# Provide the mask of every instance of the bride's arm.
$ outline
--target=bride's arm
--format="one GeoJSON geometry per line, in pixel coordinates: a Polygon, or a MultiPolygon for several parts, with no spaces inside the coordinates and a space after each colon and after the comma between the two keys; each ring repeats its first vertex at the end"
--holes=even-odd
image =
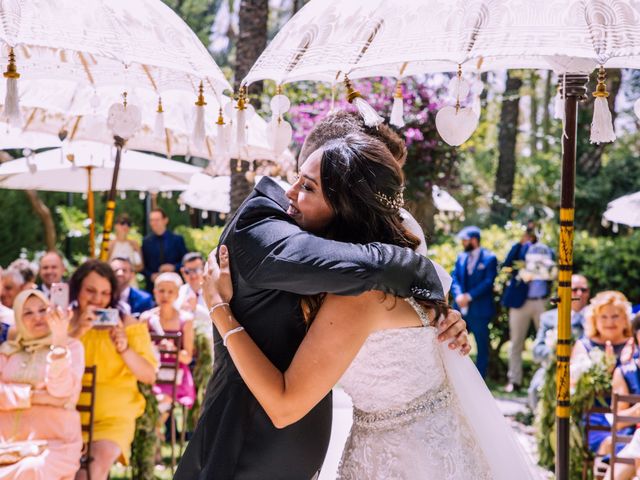
{"type": "MultiPolygon", "coordinates": [[[[245,331],[241,330],[226,337],[227,348],[242,378],[277,428],[283,428],[301,419],[332,389],[353,360],[372,329],[374,315],[370,310],[374,293],[368,293],[357,297],[346,297],[328,296],[305,337],[288,369],[283,373],[274,366],[245,331]]],[[[227,333],[240,326],[227,304],[214,309],[211,318],[223,339],[227,333]]],[[[220,271],[211,261],[208,268],[214,270],[205,276],[204,294],[211,306],[218,304],[230,297],[210,295],[211,290],[216,290],[215,284],[220,271]]],[[[221,251],[220,259],[223,270],[229,257],[221,251]]]]}

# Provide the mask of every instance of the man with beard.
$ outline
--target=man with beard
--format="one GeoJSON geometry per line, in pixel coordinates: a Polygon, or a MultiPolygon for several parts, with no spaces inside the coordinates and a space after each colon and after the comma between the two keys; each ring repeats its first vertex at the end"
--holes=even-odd
{"type": "Polygon", "coordinates": [[[481,232],[479,228],[474,226],[469,226],[462,229],[456,237],[461,240],[464,251],[458,255],[452,275],[452,282],[451,291],[454,298],[454,308],[459,309],[467,323],[469,331],[474,335],[478,349],[476,361],[476,365],[482,376],[486,378],[489,356],[489,324],[496,312],[493,294],[493,286],[497,273],[497,259],[494,253],[485,248],[481,247],[481,232]]]}

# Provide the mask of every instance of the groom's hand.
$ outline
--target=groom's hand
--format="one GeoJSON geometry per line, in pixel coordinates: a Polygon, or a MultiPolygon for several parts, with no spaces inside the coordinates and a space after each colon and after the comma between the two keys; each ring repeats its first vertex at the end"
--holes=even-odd
{"type": "Polygon", "coordinates": [[[471,349],[468,338],[468,333],[466,327],[466,323],[463,319],[461,313],[451,308],[446,318],[441,318],[438,325],[439,334],[438,338],[441,342],[448,341],[450,349],[459,349],[460,353],[464,355],[468,355],[471,349]]]}

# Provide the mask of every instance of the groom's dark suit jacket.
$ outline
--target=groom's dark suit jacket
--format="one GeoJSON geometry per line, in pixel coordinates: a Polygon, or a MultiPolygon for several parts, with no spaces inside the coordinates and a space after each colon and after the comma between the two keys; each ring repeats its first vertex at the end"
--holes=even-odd
{"type": "MultiPolygon", "coordinates": [[[[268,178],[264,178],[240,208],[219,240],[229,247],[234,294],[231,304],[234,315],[269,359],[283,372],[287,369],[306,332],[299,296],[324,292],[352,295],[375,289],[402,296],[443,300],[442,287],[431,262],[407,249],[381,244],[360,245],[340,243],[320,238],[300,229],[286,213],[288,202],[281,187],[268,178]]],[[[197,427],[174,477],[179,480],[209,479],[310,480],[322,465],[330,437],[332,413],[331,394],[326,397],[300,421],[283,429],[277,430],[242,380],[218,334],[214,328],[215,357],[214,372],[209,384],[204,407],[197,427]]]]}

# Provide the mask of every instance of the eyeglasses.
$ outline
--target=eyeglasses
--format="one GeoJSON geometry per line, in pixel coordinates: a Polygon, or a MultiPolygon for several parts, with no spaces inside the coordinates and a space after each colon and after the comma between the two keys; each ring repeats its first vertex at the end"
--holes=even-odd
{"type": "Polygon", "coordinates": [[[122,225],[131,226],[131,223],[127,221],[120,221],[118,222],[117,223],[117,224],[122,225]]]}
{"type": "Polygon", "coordinates": [[[203,268],[199,267],[191,269],[186,268],[185,267],[184,272],[186,275],[199,274],[203,273],[203,268]]]}
{"type": "Polygon", "coordinates": [[[576,287],[571,289],[572,292],[578,292],[584,293],[589,291],[589,288],[581,287],[576,287]]]}

